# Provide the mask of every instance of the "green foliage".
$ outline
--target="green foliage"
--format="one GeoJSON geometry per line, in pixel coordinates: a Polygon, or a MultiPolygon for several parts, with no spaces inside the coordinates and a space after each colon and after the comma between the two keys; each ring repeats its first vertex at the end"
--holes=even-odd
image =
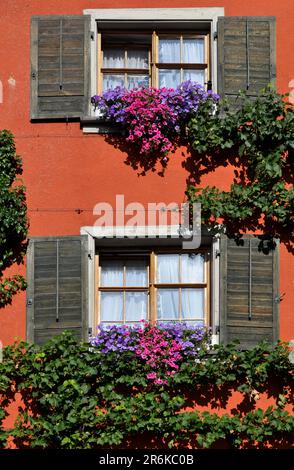
{"type": "Polygon", "coordinates": [[[167,385],[158,385],[146,381],[146,372],[136,357],[130,359],[129,351],[118,356],[110,353],[103,355],[87,344],[81,344],[69,333],[64,333],[41,347],[22,343],[4,348],[4,361],[0,365],[0,403],[1,407],[0,421],[4,418],[8,404],[18,392],[22,398],[14,428],[0,434],[0,443],[4,444],[6,436],[12,436],[17,447],[48,448],[85,448],[142,446],[137,438],[146,439],[151,436],[156,441],[170,447],[196,445],[208,448],[223,438],[236,448],[244,444],[261,446],[271,438],[286,439],[294,432],[294,418],[283,408],[291,402],[290,392],[293,381],[293,368],[288,359],[288,348],[281,343],[273,349],[264,342],[251,351],[240,351],[236,344],[215,348],[209,352],[202,350],[197,362],[189,357],[175,375],[169,377],[167,385]],[[194,397],[197,409],[197,397],[207,396],[207,402],[218,406],[225,405],[233,389],[242,393],[249,409],[235,409],[231,415],[218,416],[214,413],[196,411],[184,411],[194,397]],[[266,390],[274,381],[275,385],[276,406],[263,411],[254,409],[259,393],[266,390]]]}
{"type": "Polygon", "coordinates": [[[241,108],[232,112],[225,102],[218,108],[213,116],[204,106],[191,121],[188,130],[192,153],[194,151],[194,166],[202,165],[212,172],[219,166],[233,165],[235,177],[229,191],[223,191],[214,187],[206,187],[201,190],[192,186],[188,188],[187,193],[191,202],[201,202],[203,221],[212,227],[221,221],[232,232],[248,229],[262,229],[264,233],[278,236],[282,233],[292,233],[294,218],[293,166],[294,146],[293,136],[294,128],[294,108],[285,101],[286,95],[280,95],[271,88],[267,88],[254,102],[241,94],[239,98],[242,103],[241,108]]]}
{"type": "Polygon", "coordinates": [[[13,295],[20,290],[25,288],[25,281],[23,277],[19,275],[8,277],[4,277],[4,271],[15,263],[21,264],[26,251],[26,238],[28,226],[24,186],[17,180],[17,176],[22,173],[22,165],[20,157],[16,153],[13,136],[9,131],[3,130],[0,133],[0,308],[11,302],[13,295]]]}

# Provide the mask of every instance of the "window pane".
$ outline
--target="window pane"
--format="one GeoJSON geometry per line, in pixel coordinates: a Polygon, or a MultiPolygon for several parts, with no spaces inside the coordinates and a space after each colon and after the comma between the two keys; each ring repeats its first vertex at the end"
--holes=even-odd
{"type": "Polygon", "coordinates": [[[159,62],[162,63],[180,63],[180,39],[160,39],[159,42],[159,62]]]}
{"type": "Polygon", "coordinates": [[[179,289],[157,289],[157,306],[158,320],[165,320],[170,319],[175,320],[179,318],[179,289]]]}
{"type": "Polygon", "coordinates": [[[124,68],[125,64],[124,63],[124,57],[125,55],[124,50],[118,49],[105,49],[103,53],[103,67],[106,68],[124,68]]]}
{"type": "Polygon", "coordinates": [[[148,301],[148,297],[147,292],[126,292],[126,321],[129,322],[141,321],[142,320],[147,320],[148,301]]]}
{"type": "Polygon", "coordinates": [[[204,63],[204,39],[200,38],[184,38],[183,41],[183,62],[186,63],[204,63]]]}
{"type": "Polygon", "coordinates": [[[128,89],[131,89],[141,87],[149,87],[149,76],[147,75],[128,75],[127,79],[128,83],[128,89]]]}
{"type": "Polygon", "coordinates": [[[103,73],[103,90],[112,89],[116,88],[118,86],[124,87],[124,75],[108,74],[103,73]]]}
{"type": "Polygon", "coordinates": [[[171,70],[167,69],[160,69],[159,72],[159,87],[175,88],[179,85],[181,81],[181,77],[180,70],[174,69],[171,70]]]}
{"type": "Polygon", "coordinates": [[[184,81],[190,80],[190,81],[199,83],[200,84],[203,86],[205,81],[205,71],[203,70],[197,70],[192,69],[190,70],[186,70],[182,71],[185,73],[183,75],[184,81]]]}
{"type": "Polygon", "coordinates": [[[101,292],[101,322],[119,322],[123,320],[123,292],[101,292]]]}
{"type": "Polygon", "coordinates": [[[204,289],[194,289],[188,288],[186,289],[182,289],[182,316],[183,320],[188,318],[193,319],[204,319],[204,289]]]}
{"type": "Polygon", "coordinates": [[[200,254],[181,254],[181,283],[198,283],[204,282],[204,257],[200,254]]]}
{"type": "Polygon", "coordinates": [[[128,50],[127,53],[127,68],[148,68],[148,51],[146,50],[128,50]]]}
{"type": "Polygon", "coordinates": [[[119,286],[123,286],[123,261],[121,260],[106,260],[102,262],[101,267],[101,286],[106,286],[110,287],[119,286]]]}
{"type": "Polygon", "coordinates": [[[166,255],[157,255],[157,283],[179,283],[179,255],[175,254],[168,254],[166,255]]]}
{"type": "Polygon", "coordinates": [[[135,287],[140,286],[147,286],[147,264],[145,260],[127,260],[126,263],[126,286],[131,286],[135,287]]]}

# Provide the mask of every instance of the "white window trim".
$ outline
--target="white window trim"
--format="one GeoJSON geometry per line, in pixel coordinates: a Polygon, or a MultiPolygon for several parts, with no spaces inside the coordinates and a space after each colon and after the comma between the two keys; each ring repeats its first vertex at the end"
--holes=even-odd
{"type": "MultiPolygon", "coordinates": [[[[89,9],[83,10],[83,14],[91,16],[91,30],[94,34],[94,38],[91,42],[91,97],[96,93],[97,75],[97,21],[101,21],[105,20],[112,21],[125,21],[129,20],[136,21],[146,21],[150,20],[157,21],[199,21],[211,23],[211,76],[213,91],[217,92],[217,44],[214,37],[217,32],[217,21],[219,16],[224,16],[224,7],[209,7],[205,8],[135,8],[113,9],[89,9]]],[[[82,129],[86,133],[92,133],[99,132],[99,128],[85,127],[82,129]]],[[[94,110],[91,109],[92,116],[94,116],[94,110]]]]}
{"type": "MultiPolygon", "coordinates": [[[[109,226],[107,232],[105,227],[93,226],[85,226],[80,228],[80,235],[88,235],[88,288],[89,326],[92,330],[92,333],[95,334],[94,314],[95,310],[95,254],[96,246],[100,243],[95,241],[103,238],[109,238],[111,244],[111,238],[130,238],[134,237],[134,227],[123,227],[109,226]]],[[[212,334],[212,344],[219,344],[219,326],[220,322],[219,311],[219,286],[220,280],[219,257],[220,242],[219,237],[213,237],[211,252],[212,272],[212,282],[211,287],[212,291],[211,302],[212,334]]],[[[148,226],[136,227],[136,232],[141,244],[144,244],[144,238],[140,238],[140,233],[144,234],[148,233],[148,240],[158,238],[166,238],[166,232],[172,238],[179,239],[179,225],[171,225],[167,226],[156,226],[152,227],[148,226]]]]}

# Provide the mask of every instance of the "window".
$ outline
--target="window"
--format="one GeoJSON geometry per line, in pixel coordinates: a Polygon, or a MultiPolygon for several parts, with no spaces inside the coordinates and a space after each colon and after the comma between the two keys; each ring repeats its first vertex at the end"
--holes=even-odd
{"type": "Polygon", "coordinates": [[[97,281],[96,290],[97,324],[101,322],[108,324],[131,323],[136,323],[142,320],[161,321],[183,321],[201,324],[209,324],[209,271],[208,252],[182,252],[152,251],[141,255],[129,253],[124,254],[102,253],[97,258],[97,281]]]}
{"type": "Polygon", "coordinates": [[[148,315],[148,294],[149,290],[148,275],[148,260],[143,257],[122,257],[118,256],[102,256],[100,261],[99,278],[99,321],[105,323],[132,323],[137,322],[143,319],[147,321],[148,315]]]}
{"type": "Polygon", "coordinates": [[[276,70],[275,45],[275,17],[224,17],[224,7],[194,8],[145,8],[85,9],[82,15],[50,15],[32,16],[31,21],[31,120],[80,118],[83,124],[83,132],[105,132],[103,128],[90,123],[90,117],[96,117],[90,103],[91,96],[101,92],[107,87],[123,84],[129,88],[148,83],[155,86],[174,86],[187,78],[206,83],[211,81],[212,90],[234,101],[240,89],[247,89],[247,94],[254,97],[270,82],[275,83],[276,70]],[[251,52],[258,50],[258,55],[251,52]]]}
{"type": "Polygon", "coordinates": [[[175,87],[185,80],[195,81],[204,85],[210,79],[209,58],[209,36],[208,32],[202,34],[191,31],[180,32],[176,31],[171,32],[163,29],[135,32],[117,31],[105,31],[98,33],[98,94],[107,89],[112,89],[119,85],[130,89],[142,86],[175,87]]]}
{"type": "Polygon", "coordinates": [[[133,88],[141,86],[150,86],[150,71],[151,44],[148,44],[148,35],[140,34],[141,35],[127,34],[121,35],[110,33],[104,33],[102,39],[102,45],[100,55],[100,78],[103,90],[108,89],[112,89],[118,86],[124,86],[127,88],[133,88]]]}
{"type": "Polygon", "coordinates": [[[198,35],[182,35],[160,35],[156,40],[156,53],[158,50],[158,58],[155,64],[155,71],[156,83],[160,87],[174,87],[184,81],[189,80],[203,84],[208,80],[208,66],[207,35],[202,36],[198,35]]]}

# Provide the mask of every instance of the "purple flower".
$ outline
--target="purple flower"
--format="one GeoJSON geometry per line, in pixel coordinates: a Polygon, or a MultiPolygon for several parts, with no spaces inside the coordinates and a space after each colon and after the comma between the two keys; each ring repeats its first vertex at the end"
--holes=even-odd
{"type": "MultiPolygon", "coordinates": [[[[131,326],[125,325],[114,325],[108,326],[100,325],[96,336],[90,338],[91,345],[97,348],[102,354],[115,353],[120,354],[124,352],[130,352],[136,356],[141,347],[141,339],[143,333],[148,324],[131,326]]],[[[193,325],[182,322],[167,322],[156,325],[158,329],[165,333],[165,337],[176,343],[184,356],[197,356],[201,346],[205,345],[209,341],[210,331],[205,326],[193,325]]],[[[140,356],[144,359],[144,353],[140,356]]]]}

